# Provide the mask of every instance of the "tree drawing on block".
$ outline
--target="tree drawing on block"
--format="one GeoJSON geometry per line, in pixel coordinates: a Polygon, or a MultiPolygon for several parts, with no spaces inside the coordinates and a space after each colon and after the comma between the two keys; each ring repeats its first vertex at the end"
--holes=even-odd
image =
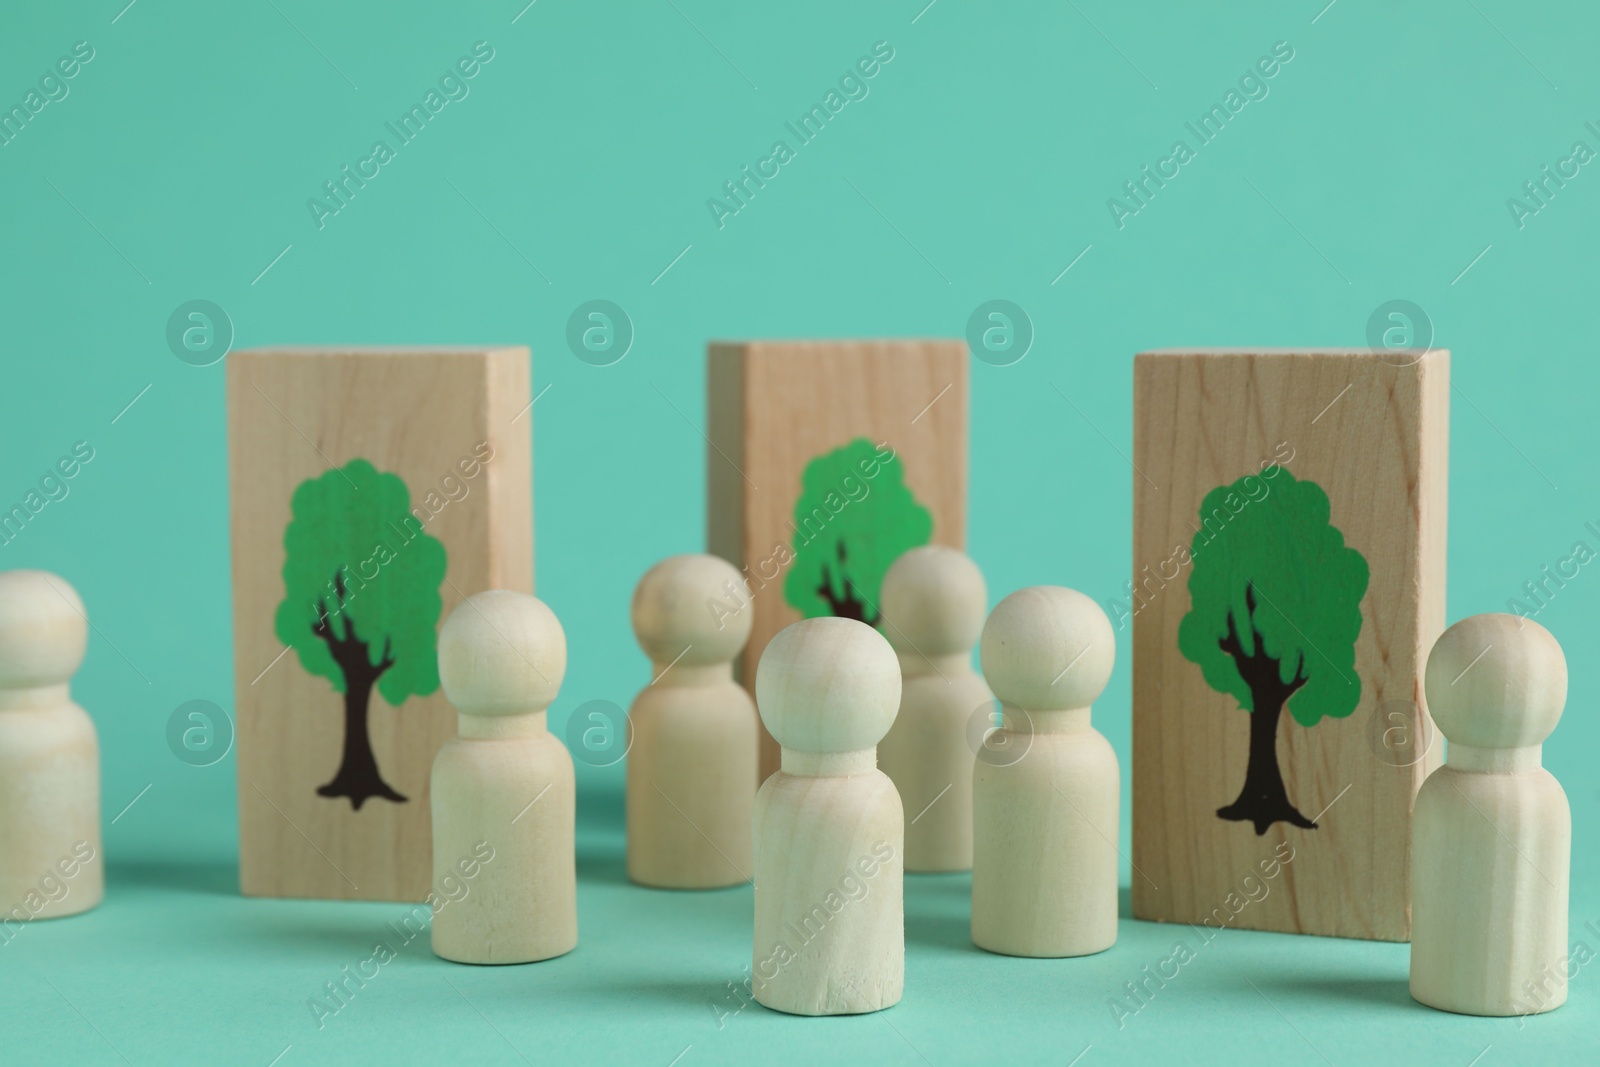
{"type": "Polygon", "coordinates": [[[333,778],[316,791],[326,798],[348,798],[355,811],[374,796],[402,804],[408,799],[384,781],[372,750],[368,724],[371,693],[375,686],[390,706],[398,707],[409,695],[427,695],[437,689],[436,626],[443,606],[439,590],[447,569],[443,543],[424,533],[409,509],[409,491],[397,474],[383,473],[361,458],[299,484],[292,497],[292,518],[285,531],[284,598],[275,615],[276,636],[294,650],[307,673],[328,679],[335,691],[343,694],[344,736],[342,757],[333,778]]]}
{"type": "Polygon", "coordinates": [[[863,437],[808,462],[801,478],[801,491],[794,508],[794,559],[784,585],[785,600],[804,617],[839,616],[877,626],[880,617],[876,606],[884,573],[902,553],[931,541],[934,519],[905,483],[903,465],[890,447],[879,448],[863,437]]]}
{"type": "Polygon", "coordinates": [[[1325,717],[1346,718],[1358,707],[1362,686],[1355,670],[1355,644],[1363,623],[1360,606],[1369,582],[1369,566],[1359,551],[1346,546],[1342,532],[1330,524],[1330,501],[1322,487],[1281,470],[1268,482],[1253,476],[1208,492],[1200,510],[1203,523],[1227,517],[1219,532],[1198,529],[1192,547],[1191,608],[1179,625],[1178,644],[1183,655],[1198,666],[1211,689],[1233,697],[1251,718],[1246,778],[1236,800],[1216,812],[1221,819],[1253,823],[1258,836],[1280,820],[1304,829],[1317,828],[1289,800],[1277,755],[1278,723],[1286,706],[1300,727],[1313,727],[1325,717]],[[1247,492],[1245,482],[1271,486],[1265,497],[1247,492]]]}

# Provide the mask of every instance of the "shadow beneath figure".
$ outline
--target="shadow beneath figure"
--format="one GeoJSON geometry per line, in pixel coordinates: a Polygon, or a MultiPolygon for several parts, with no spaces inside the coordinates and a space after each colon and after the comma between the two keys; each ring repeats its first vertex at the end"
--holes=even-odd
{"type": "Polygon", "coordinates": [[[965,952],[979,951],[971,942],[970,915],[971,877],[969,872],[908,874],[904,883],[905,933],[907,943],[965,952]]]}
{"type": "Polygon", "coordinates": [[[905,917],[905,935],[907,943],[942,948],[964,952],[980,952],[972,943],[971,936],[970,919],[965,916],[956,917],[947,915],[916,915],[908,912],[905,917]]]}
{"type": "Polygon", "coordinates": [[[1377,1008],[1402,1010],[1408,1012],[1431,1011],[1410,997],[1408,977],[1395,978],[1389,976],[1357,977],[1308,977],[1300,975],[1286,974],[1274,979],[1273,988],[1323,1000],[1335,1000],[1367,1009],[1377,1008]]]}
{"type": "Polygon", "coordinates": [[[626,874],[625,854],[613,847],[599,847],[592,845],[580,845],[576,852],[576,873],[579,883],[632,886],[626,874]]]}

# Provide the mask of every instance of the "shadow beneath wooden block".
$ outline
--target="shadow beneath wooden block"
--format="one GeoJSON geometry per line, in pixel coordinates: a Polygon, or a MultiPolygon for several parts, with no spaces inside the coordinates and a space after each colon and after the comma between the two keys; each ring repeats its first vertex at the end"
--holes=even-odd
{"type": "Polygon", "coordinates": [[[157,890],[165,894],[200,894],[240,897],[238,862],[228,861],[174,862],[142,861],[122,862],[112,861],[107,864],[106,876],[108,892],[113,894],[131,890],[157,890]]]}

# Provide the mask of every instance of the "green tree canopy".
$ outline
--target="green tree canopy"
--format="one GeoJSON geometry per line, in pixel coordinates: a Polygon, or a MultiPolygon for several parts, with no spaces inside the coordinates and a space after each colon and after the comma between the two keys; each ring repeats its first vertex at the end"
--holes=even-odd
{"type": "Polygon", "coordinates": [[[1182,655],[1199,666],[1210,688],[1235,697],[1243,710],[1255,711],[1264,690],[1270,698],[1274,686],[1253,685],[1241,670],[1241,658],[1275,668],[1294,720],[1309,728],[1325,717],[1348,717],[1357,707],[1362,689],[1355,668],[1355,643],[1362,627],[1361,602],[1369,581],[1369,567],[1360,552],[1346,546],[1342,532],[1330,524],[1330,501],[1322,488],[1281,468],[1271,480],[1252,475],[1208,492],[1201,509],[1201,521],[1213,520],[1196,532],[1191,549],[1193,568],[1188,584],[1192,605],[1179,627],[1178,642],[1182,655]]]}
{"type": "Polygon", "coordinates": [[[893,450],[860,438],[812,460],[802,473],[800,494],[794,508],[794,559],[784,584],[785,600],[806,618],[838,615],[877,625],[877,606],[884,573],[902,553],[931,541],[934,519],[905,483],[903,466],[893,450]]]}
{"type": "Polygon", "coordinates": [[[345,692],[348,679],[316,628],[326,614],[335,637],[364,641],[374,668],[387,658],[394,662],[376,682],[388,704],[397,706],[411,695],[427,695],[437,689],[436,625],[443,607],[439,589],[447,569],[443,543],[423,532],[419,520],[411,514],[407,487],[398,475],[378,472],[366,459],[356,459],[300,484],[292,498],[293,517],[285,532],[284,597],[274,620],[277,637],[295,650],[305,671],[329,680],[336,692],[345,692]]]}

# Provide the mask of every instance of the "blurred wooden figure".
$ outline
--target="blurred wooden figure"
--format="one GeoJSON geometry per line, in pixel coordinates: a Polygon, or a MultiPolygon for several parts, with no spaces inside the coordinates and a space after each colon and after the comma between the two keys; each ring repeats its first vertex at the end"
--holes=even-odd
{"type": "Polygon", "coordinates": [[[840,617],[820,617],[793,623],[767,644],[756,677],[757,702],[764,725],[781,746],[781,768],[761,786],[754,808],[755,927],[752,983],[755,1000],[772,1009],[809,1016],[862,1013],[883,1009],[900,1001],[904,977],[903,862],[904,811],[892,781],[877,769],[875,747],[894,721],[901,695],[900,671],[893,649],[873,627],[840,617]]]}
{"type": "Polygon", "coordinates": [[[22,921],[76,914],[97,906],[103,895],[100,825],[100,769],[96,729],[87,713],[70,698],[70,683],[86,652],[88,624],[82,600],[65,580],[43,571],[17,570],[0,573],[0,940],[9,941],[22,921]]]}
{"type": "Polygon", "coordinates": [[[1117,940],[1119,768],[1112,746],[1091,726],[1091,706],[1109,681],[1115,657],[1114,633],[1104,611],[1089,597],[1064,587],[1040,586],[1016,591],[998,604],[983,627],[980,656],[985,678],[1002,705],[1004,724],[980,751],[974,776],[974,856],[972,898],[972,939],[979,948],[1018,957],[1065,957],[1092,954],[1109,948],[1117,940]]]}
{"type": "Polygon", "coordinates": [[[1410,994],[1423,1004],[1464,1015],[1505,1016],[1545,1012],[1561,1006],[1567,997],[1568,910],[1571,827],[1570,807],[1560,784],[1541,764],[1542,744],[1561,718],[1567,692],[1567,667],[1555,637],[1535,622],[1506,613],[1471,616],[1450,627],[1435,644],[1426,667],[1426,697],[1434,722],[1449,741],[1446,763],[1425,780],[1414,806],[1410,994]]]}
{"type": "Polygon", "coordinates": [[[679,555],[656,564],[640,580],[632,600],[632,622],[637,639],[651,661],[653,681],[637,695],[628,716],[631,732],[626,785],[627,872],[630,879],[646,886],[693,889],[738,885],[751,878],[751,814],[757,785],[758,725],[755,707],[746,690],[733,680],[732,663],[742,650],[751,630],[750,592],[740,572],[727,561],[708,555],[679,555]]]}
{"type": "Polygon", "coordinates": [[[984,624],[988,596],[981,572],[960,550],[942,546],[923,546],[901,555],[885,574],[880,597],[884,634],[899,656],[903,685],[899,714],[879,747],[879,766],[896,784],[906,813],[905,867],[908,872],[962,871],[972,867],[972,784],[974,750],[966,736],[975,713],[985,714],[992,697],[982,678],[972,669],[971,654],[984,624]]]}
{"type": "Polygon", "coordinates": [[[547,729],[547,709],[559,690],[566,667],[566,639],[558,619],[542,601],[524,593],[498,590],[475,594],[453,610],[441,628],[438,644],[439,676],[446,695],[459,714],[459,736],[443,745],[431,770],[434,886],[455,875],[458,860],[482,855],[485,842],[494,857],[482,866],[464,898],[441,907],[432,920],[432,946],[437,955],[457,962],[491,964],[532,962],[565,954],[577,944],[575,857],[575,777],[570,753],[547,729]]]}

